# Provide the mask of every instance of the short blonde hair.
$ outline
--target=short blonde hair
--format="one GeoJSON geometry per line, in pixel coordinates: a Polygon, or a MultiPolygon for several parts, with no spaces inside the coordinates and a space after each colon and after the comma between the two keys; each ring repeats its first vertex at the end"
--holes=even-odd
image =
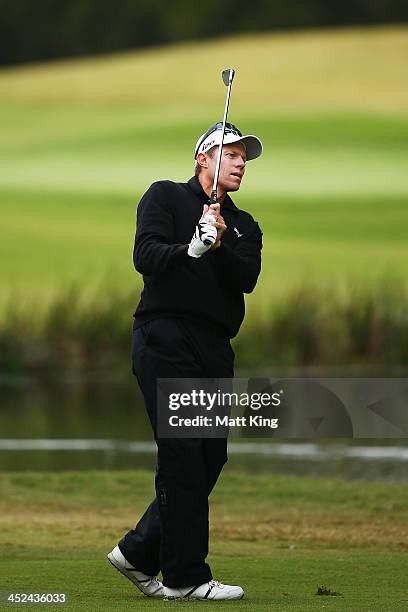
{"type": "MultiPolygon", "coordinates": [[[[218,145],[216,145],[212,147],[207,151],[203,154],[210,156],[208,157],[212,158],[214,154],[216,148],[218,148],[218,145]]],[[[196,159],[195,164],[195,176],[199,176],[200,173],[202,168],[196,159]]]]}

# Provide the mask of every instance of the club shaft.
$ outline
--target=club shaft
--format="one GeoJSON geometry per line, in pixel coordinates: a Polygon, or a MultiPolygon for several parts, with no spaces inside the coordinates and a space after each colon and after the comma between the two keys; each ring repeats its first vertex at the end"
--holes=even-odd
{"type": "Polygon", "coordinates": [[[224,137],[225,131],[225,127],[227,120],[232,81],[230,78],[227,90],[222,129],[221,141],[218,148],[218,153],[215,172],[212,191],[210,199],[210,204],[216,203],[217,199],[217,188],[221,162],[224,137]]]}

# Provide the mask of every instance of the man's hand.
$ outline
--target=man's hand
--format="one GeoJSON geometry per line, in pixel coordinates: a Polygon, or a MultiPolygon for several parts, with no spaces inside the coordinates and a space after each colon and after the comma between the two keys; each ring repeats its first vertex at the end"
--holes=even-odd
{"type": "Polygon", "coordinates": [[[204,215],[208,222],[212,223],[217,230],[217,235],[216,240],[210,249],[217,249],[221,244],[221,239],[223,234],[227,228],[224,219],[220,213],[220,204],[216,203],[206,207],[207,209],[204,215]]]}
{"type": "Polygon", "coordinates": [[[202,216],[197,225],[195,231],[188,248],[188,255],[194,258],[199,258],[215,244],[217,239],[217,228],[216,228],[213,214],[209,213],[209,206],[204,204],[202,216]]]}

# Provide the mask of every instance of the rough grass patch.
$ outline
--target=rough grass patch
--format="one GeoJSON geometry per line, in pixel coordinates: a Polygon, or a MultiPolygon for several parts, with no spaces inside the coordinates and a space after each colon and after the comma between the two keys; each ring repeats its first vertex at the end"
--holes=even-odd
{"type": "MultiPolygon", "coordinates": [[[[408,359],[408,291],[404,284],[385,282],[375,288],[360,288],[351,284],[343,291],[313,287],[298,287],[289,292],[284,299],[269,303],[266,317],[251,316],[233,342],[237,368],[260,368],[272,366],[323,366],[356,365],[382,367],[406,364],[408,359]]],[[[74,371],[78,373],[107,368],[122,369],[129,366],[132,318],[135,302],[134,293],[121,291],[109,285],[102,285],[83,295],[77,286],[72,286],[61,292],[43,306],[33,309],[30,302],[22,302],[16,309],[12,296],[0,324],[0,370],[6,373],[32,372],[37,375],[74,371]]]]}

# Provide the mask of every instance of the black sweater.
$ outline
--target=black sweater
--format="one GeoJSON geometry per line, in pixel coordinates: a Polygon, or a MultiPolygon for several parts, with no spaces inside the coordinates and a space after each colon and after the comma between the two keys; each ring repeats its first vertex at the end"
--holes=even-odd
{"type": "Polygon", "coordinates": [[[135,320],[134,329],[153,319],[162,318],[186,318],[211,327],[224,337],[231,338],[236,335],[244,317],[245,307],[243,293],[253,292],[261,267],[262,232],[250,214],[237,208],[227,194],[221,206],[221,213],[228,228],[221,238],[221,247],[205,252],[200,258],[192,258],[187,253],[188,246],[208,198],[195,176],[186,183],[175,183],[167,180],[153,183],[140,201],[137,212],[137,223],[133,259],[136,270],[143,275],[144,285],[139,304],[134,314],[135,320]]]}

